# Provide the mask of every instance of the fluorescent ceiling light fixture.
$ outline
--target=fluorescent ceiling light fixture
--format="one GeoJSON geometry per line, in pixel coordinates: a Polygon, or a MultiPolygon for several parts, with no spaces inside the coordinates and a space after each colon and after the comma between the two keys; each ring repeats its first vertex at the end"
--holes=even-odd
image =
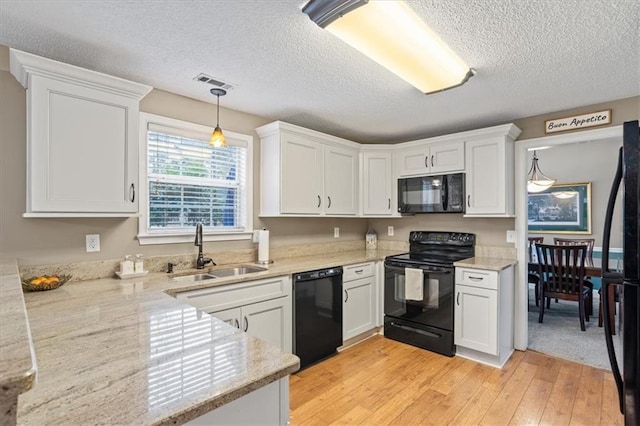
{"type": "Polygon", "coordinates": [[[551,187],[556,181],[555,179],[552,179],[543,174],[538,165],[538,160],[535,149],[534,151],[531,168],[528,173],[527,189],[529,193],[537,193],[542,192],[551,187]]]}
{"type": "Polygon", "coordinates": [[[412,10],[404,1],[330,0],[311,0],[302,9],[314,23],[324,28],[414,86],[426,94],[437,92],[462,85],[475,74],[475,70],[466,65],[412,10]]]}

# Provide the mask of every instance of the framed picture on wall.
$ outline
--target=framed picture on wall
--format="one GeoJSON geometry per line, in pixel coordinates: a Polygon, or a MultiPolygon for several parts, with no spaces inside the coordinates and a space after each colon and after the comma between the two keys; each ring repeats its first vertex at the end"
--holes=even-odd
{"type": "Polygon", "coordinates": [[[528,193],[528,231],[536,233],[577,234],[591,234],[591,182],[586,183],[564,184],[557,184],[541,193],[528,193]]]}

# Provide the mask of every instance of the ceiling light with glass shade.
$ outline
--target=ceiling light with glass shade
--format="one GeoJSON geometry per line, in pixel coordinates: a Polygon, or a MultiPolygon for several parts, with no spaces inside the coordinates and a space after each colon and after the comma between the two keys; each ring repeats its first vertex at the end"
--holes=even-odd
{"type": "Polygon", "coordinates": [[[311,0],[301,9],[315,23],[333,34],[414,86],[426,94],[438,92],[462,85],[477,72],[465,64],[415,13],[404,1],[330,0],[311,0]]]}
{"type": "Polygon", "coordinates": [[[217,97],[217,117],[216,126],[210,138],[209,145],[215,147],[215,148],[226,147],[227,143],[222,130],[219,125],[219,100],[220,96],[226,95],[226,90],[219,88],[211,88],[210,93],[217,97]]]}
{"type": "Polygon", "coordinates": [[[538,193],[546,190],[550,188],[556,181],[555,179],[552,179],[543,174],[539,167],[538,163],[538,159],[535,149],[533,153],[532,165],[528,173],[527,189],[529,193],[538,193]]]}

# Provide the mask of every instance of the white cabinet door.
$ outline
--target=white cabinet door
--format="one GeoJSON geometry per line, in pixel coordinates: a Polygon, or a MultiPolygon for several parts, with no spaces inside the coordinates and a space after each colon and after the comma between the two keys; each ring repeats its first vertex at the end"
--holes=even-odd
{"type": "Polygon", "coordinates": [[[138,101],[123,96],[40,76],[32,76],[28,99],[29,108],[28,191],[28,210],[35,213],[56,212],[134,213],[138,211],[138,101]]]}
{"type": "Polygon", "coordinates": [[[503,138],[498,137],[484,140],[471,141],[466,143],[466,182],[467,200],[466,215],[482,215],[509,216],[514,214],[513,171],[513,143],[503,138]]]}
{"type": "Polygon", "coordinates": [[[430,153],[428,145],[420,148],[402,149],[396,153],[398,172],[399,176],[424,175],[430,173],[430,153]]]}
{"type": "Polygon", "coordinates": [[[374,289],[375,281],[375,277],[369,277],[344,283],[343,306],[343,339],[345,340],[372,329],[375,327],[375,294],[374,289]]]}
{"type": "Polygon", "coordinates": [[[456,293],[454,335],[454,344],[493,355],[498,355],[498,304],[497,291],[461,285],[456,285],[456,293]]]}
{"type": "Polygon", "coordinates": [[[356,215],[358,211],[358,151],[354,150],[326,145],[324,149],[324,212],[330,215],[334,214],[345,215],[356,215]]]}
{"type": "Polygon", "coordinates": [[[392,155],[388,152],[380,152],[372,151],[363,153],[363,214],[368,215],[390,215],[394,213],[396,204],[393,199],[393,190],[392,155]]]}
{"type": "Polygon", "coordinates": [[[280,348],[285,352],[292,353],[292,305],[290,297],[285,297],[266,301],[244,306],[240,309],[242,317],[240,323],[242,330],[253,336],[266,341],[280,348]]]}
{"type": "Polygon", "coordinates": [[[231,308],[233,309],[221,310],[223,311],[210,312],[204,311],[219,319],[236,328],[240,329],[241,309],[239,308],[231,308]]]}
{"type": "Polygon", "coordinates": [[[323,206],[323,145],[298,136],[283,132],[281,136],[281,160],[282,164],[281,179],[281,212],[295,214],[320,214],[323,206]]]}
{"type": "Polygon", "coordinates": [[[138,128],[139,100],[150,91],[151,87],[51,60],[10,48],[11,72],[27,91],[27,209],[24,217],[68,217],[131,216],[137,214],[139,194],[138,181],[138,128]]]}
{"type": "Polygon", "coordinates": [[[459,171],[464,171],[465,167],[465,153],[464,142],[448,142],[444,143],[431,144],[430,148],[430,160],[429,158],[430,173],[447,173],[459,171]]]}

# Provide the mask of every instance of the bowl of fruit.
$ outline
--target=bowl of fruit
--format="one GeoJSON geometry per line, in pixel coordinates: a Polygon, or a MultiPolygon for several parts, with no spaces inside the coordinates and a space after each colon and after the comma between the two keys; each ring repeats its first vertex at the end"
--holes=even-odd
{"type": "Polygon", "coordinates": [[[71,275],[44,275],[30,278],[22,280],[22,286],[25,291],[43,291],[55,289],[61,286],[71,279],[71,275]]]}

